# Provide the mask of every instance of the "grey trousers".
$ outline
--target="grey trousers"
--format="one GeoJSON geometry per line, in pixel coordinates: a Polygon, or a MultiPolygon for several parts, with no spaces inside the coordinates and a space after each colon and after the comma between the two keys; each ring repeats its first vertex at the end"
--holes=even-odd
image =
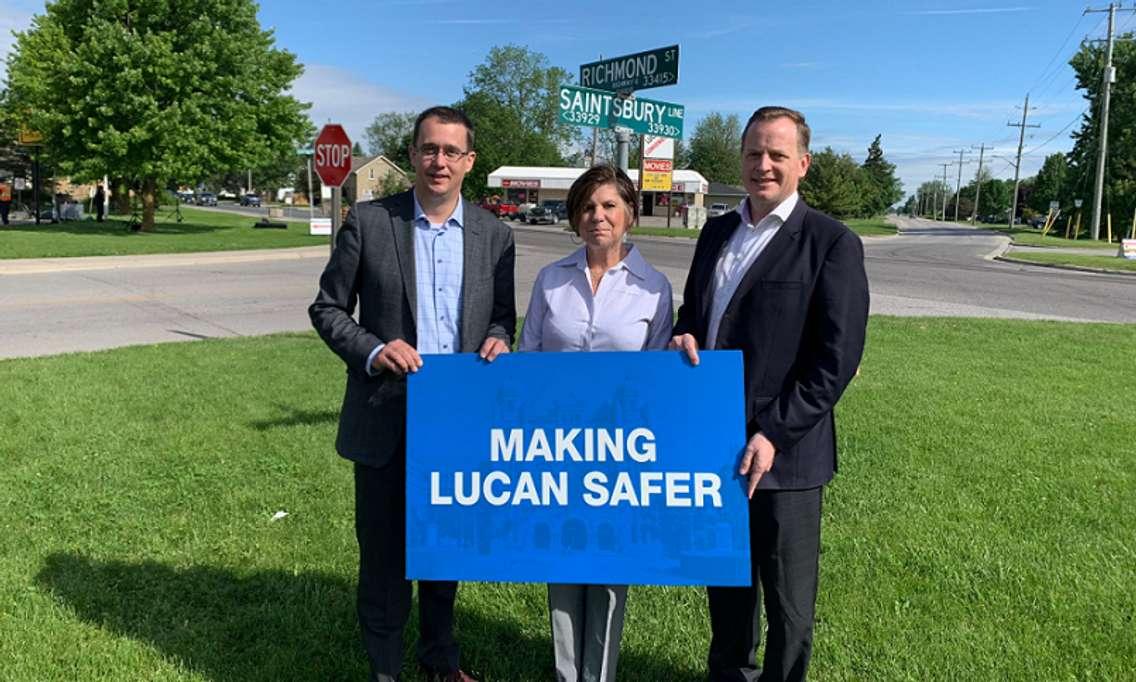
{"type": "Polygon", "coordinates": [[[627,585],[601,585],[549,584],[548,589],[556,678],[557,682],[611,682],[615,680],[628,589],[627,585]]]}

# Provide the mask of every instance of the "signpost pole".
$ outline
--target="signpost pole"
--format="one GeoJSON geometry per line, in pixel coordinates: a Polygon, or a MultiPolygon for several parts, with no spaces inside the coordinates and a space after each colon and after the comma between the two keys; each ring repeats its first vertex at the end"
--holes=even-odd
{"type": "Polygon", "coordinates": [[[40,223],[40,182],[41,184],[40,169],[38,149],[34,154],[33,159],[33,203],[35,215],[35,223],[38,227],[40,223]]]}
{"type": "Polygon", "coordinates": [[[340,188],[337,186],[331,188],[332,217],[331,222],[330,245],[330,249],[333,253],[335,246],[336,238],[341,225],[340,188]]]}
{"type": "Polygon", "coordinates": [[[629,152],[630,134],[626,131],[616,130],[617,144],[617,162],[619,168],[626,172],[629,165],[629,152]]]}

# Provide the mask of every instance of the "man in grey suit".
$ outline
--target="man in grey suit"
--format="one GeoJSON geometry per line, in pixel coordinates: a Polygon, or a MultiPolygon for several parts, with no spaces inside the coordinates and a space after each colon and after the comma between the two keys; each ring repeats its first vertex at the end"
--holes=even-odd
{"type": "MultiPolygon", "coordinates": [[[[489,213],[461,199],[461,184],[475,161],[473,125],[463,113],[445,106],[425,110],[416,120],[410,158],[416,172],[413,190],[357,205],[348,214],[320,282],[319,292],[309,311],[313,326],[332,350],[346,362],[347,379],[336,444],[338,454],[354,462],[356,535],[360,550],[357,612],[373,681],[394,682],[402,669],[402,632],[410,614],[412,586],[405,576],[405,455],[406,375],[422,368],[424,353],[477,352],[487,362],[508,351],[515,329],[514,271],[515,249],[511,231],[489,213]],[[358,302],[358,323],[351,317],[358,302]]],[[[459,650],[452,631],[457,582],[418,581],[420,633],[417,658],[429,680],[472,681],[459,667],[459,650]]]]}

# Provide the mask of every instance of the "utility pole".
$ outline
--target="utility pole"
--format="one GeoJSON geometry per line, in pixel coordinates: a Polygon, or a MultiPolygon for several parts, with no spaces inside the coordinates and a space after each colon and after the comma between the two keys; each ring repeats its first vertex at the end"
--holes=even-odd
{"type": "Polygon", "coordinates": [[[954,220],[957,224],[959,216],[959,203],[961,192],[961,178],[963,162],[963,155],[968,150],[962,149],[953,151],[959,154],[958,169],[958,176],[956,184],[956,198],[954,210],[954,220]]]}
{"type": "Polygon", "coordinates": [[[1020,124],[1007,122],[1007,126],[1020,128],[1019,144],[1016,158],[1014,188],[1010,215],[1008,221],[1008,227],[1012,230],[1015,222],[1020,178],[1020,172],[1021,158],[1024,141],[1025,128],[1040,128],[1038,124],[1026,124],[1029,108],[1029,94],[1027,93],[1025,97],[1025,102],[1023,108],[1022,120],[1020,124]]]}
{"type": "Polygon", "coordinates": [[[1107,9],[1088,9],[1082,14],[1108,12],[1108,31],[1106,43],[1106,57],[1102,83],[1101,120],[1100,144],[1097,163],[1094,194],[1094,208],[1090,234],[1093,240],[1098,240],[1103,204],[1103,187],[1106,162],[1111,86],[1116,81],[1116,72],[1112,62],[1114,37],[1115,13],[1118,8],[1124,11],[1136,11],[1132,8],[1119,8],[1111,1],[1107,9]]]}
{"type": "Polygon", "coordinates": [[[985,147],[983,142],[980,147],[980,155],[978,163],[978,169],[976,173],[976,192],[972,211],[971,222],[975,226],[977,223],[982,173],[984,151],[985,147]]]}
{"type": "Polygon", "coordinates": [[[943,191],[943,200],[941,216],[941,220],[945,223],[946,217],[947,191],[949,187],[947,176],[947,168],[954,163],[938,164],[943,167],[943,177],[942,181],[943,191]]]}

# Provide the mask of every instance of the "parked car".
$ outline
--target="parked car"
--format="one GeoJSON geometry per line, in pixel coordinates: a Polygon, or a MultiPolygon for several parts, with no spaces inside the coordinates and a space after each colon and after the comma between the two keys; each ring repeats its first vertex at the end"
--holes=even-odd
{"type": "Polygon", "coordinates": [[[261,207],[261,199],[259,195],[252,193],[248,193],[240,196],[240,206],[261,207]]]}
{"type": "Polygon", "coordinates": [[[1038,215],[1033,217],[1029,220],[1029,225],[1035,229],[1043,227],[1046,223],[1047,217],[1042,215],[1038,215]]]}
{"type": "Polygon", "coordinates": [[[527,222],[528,212],[531,208],[535,207],[536,203],[523,203],[517,206],[517,212],[514,218],[522,222],[527,222]]]}
{"type": "Polygon", "coordinates": [[[707,214],[709,218],[721,216],[730,211],[730,209],[728,205],[724,203],[712,203],[709,208],[707,214]]]}
{"type": "Polygon", "coordinates": [[[229,200],[238,198],[237,194],[227,189],[222,189],[217,192],[218,199],[229,200]]]}
{"type": "Polygon", "coordinates": [[[532,224],[556,224],[559,218],[556,212],[542,206],[533,206],[525,213],[525,222],[532,224]]]}
{"type": "Polygon", "coordinates": [[[492,213],[500,219],[518,219],[518,209],[516,205],[511,203],[487,198],[481,202],[480,207],[492,213]]]}
{"type": "Polygon", "coordinates": [[[566,202],[562,200],[544,200],[541,205],[547,210],[556,214],[557,220],[567,219],[567,211],[566,202]]]}
{"type": "Polygon", "coordinates": [[[176,194],[179,200],[183,203],[189,204],[190,203],[194,203],[194,193],[191,191],[177,191],[176,194]]]}
{"type": "Polygon", "coordinates": [[[196,195],[195,203],[198,205],[207,206],[217,206],[217,198],[215,194],[211,192],[203,192],[196,195]]]}

